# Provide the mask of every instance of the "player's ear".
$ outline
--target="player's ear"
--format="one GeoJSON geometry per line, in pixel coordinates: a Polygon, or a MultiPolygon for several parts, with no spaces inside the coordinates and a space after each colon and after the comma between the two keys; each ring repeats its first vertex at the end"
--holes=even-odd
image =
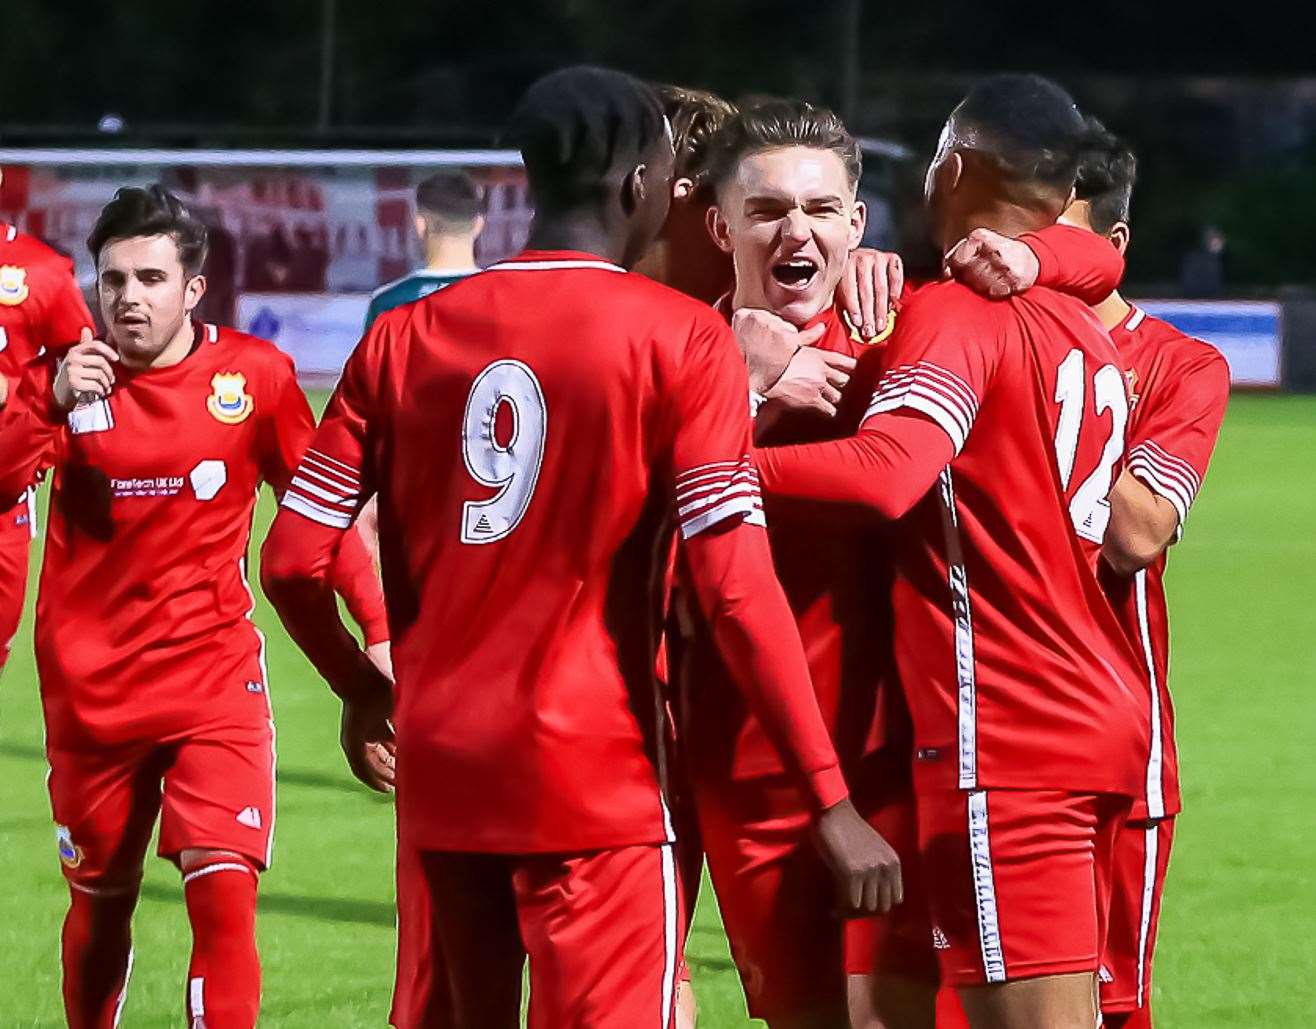
{"type": "Polygon", "coordinates": [[[418,239],[424,242],[427,232],[427,228],[426,221],[423,215],[417,214],[414,219],[414,228],[418,239]]]}
{"type": "Polygon", "coordinates": [[[478,238],[483,231],[486,224],[486,220],[485,215],[481,214],[476,216],[472,224],[472,238],[478,238]]]}
{"type": "Polygon", "coordinates": [[[693,179],[683,176],[674,179],[672,196],[674,201],[684,201],[693,195],[695,185],[693,179]]]}
{"type": "Polygon", "coordinates": [[[705,215],[706,227],[715,244],[724,252],[733,253],[733,243],[730,237],[729,224],[722,214],[719,207],[715,205],[709,207],[705,215]]]}
{"type": "Polygon", "coordinates": [[[641,162],[629,172],[624,180],[621,199],[624,211],[629,215],[633,213],[642,206],[648,191],[647,174],[647,165],[641,162]]]}
{"type": "Polygon", "coordinates": [[[866,225],[867,210],[865,202],[861,200],[856,200],[853,205],[850,217],[850,225],[848,243],[848,249],[853,250],[859,246],[862,241],[866,225]]]}
{"type": "Polygon", "coordinates": [[[1112,244],[1121,255],[1126,254],[1131,238],[1130,227],[1125,221],[1119,221],[1110,229],[1109,238],[1112,244]]]}
{"type": "Polygon", "coordinates": [[[200,302],[205,293],[207,286],[207,281],[204,275],[199,274],[190,277],[185,285],[184,296],[184,312],[190,315],[200,302]]]}

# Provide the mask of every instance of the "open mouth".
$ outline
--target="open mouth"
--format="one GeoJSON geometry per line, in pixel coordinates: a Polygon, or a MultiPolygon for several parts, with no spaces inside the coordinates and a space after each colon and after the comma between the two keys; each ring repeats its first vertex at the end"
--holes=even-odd
{"type": "Polygon", "coordinates": [[[774,264],[771,270],[774,280],[780,285],[788,289],[802,291],[808,289],[819,273],[820,269],[816,262],[806,257],[797,257],[774,264]]]}

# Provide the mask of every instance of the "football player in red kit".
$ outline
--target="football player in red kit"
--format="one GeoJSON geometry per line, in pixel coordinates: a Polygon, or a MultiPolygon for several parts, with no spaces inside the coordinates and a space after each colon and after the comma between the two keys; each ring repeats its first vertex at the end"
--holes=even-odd
{"type": "MultiPolygon", "coordinates": [[[[1168,687],[1169,629],[1164,578],[1168,549],[1178,538],[1205,476],[1228,402],[1230,377],[1226,360],[1213,346],[1192,338],[1128,302],[1117,290],[1094,307],[1117,347],[1129,386],[1128,465],[1109,496],[1111,514],[1103,546],[1102,581],[1127,634],[1144,660],[1151,682],[1151,735],[1145,763],[1145,788],[1117,837],[1109,932],[1101,972],[1101,1005],[1104,1025],[1118,1029],[1150,1029],[1152,959],[1175,818],[1181,806],[1171,698],[1168,687]]],[[[1099,144],[1087,150],[1077,174],[1076,199],[1061,219],[1109,238],[1122,253],[1129,243],[1129,209],[1136,168],[1133,152],[1096,125],[1099,144]]]]}
{"type": "MultiPolygon", "coordinates": [[[[261,636],[248,617],[255,603],[245,580],[246,555],[258,485],[267,481],[279,492],[287,488],[315,425],[288,358],[264,340],[190,319],[204,289],[205,229],[159,186],[120,190],[102,212],[89,236],[108,341],[85,339],[69,351],[57,374],[45,363],[30,371],[0,419],[0,491],[11,496],[42,467],[54,467],[54,483],[37,612],[36,644],[59,853],[72,901],[63,929],[63,990],[68,1024],[76,1029],[105,1029],[118,1022],[131,964],[130,926],[152,828],[160,820],[159,853],[179,866],[194,940],[184,1001],[192,1027],[251,1029],[257,1018],[261,980],[254,933],[257,875],[270,862],[274,814],[274,740],[261,636]]],[[[362,541],[353,533],[335,554],[335,581],[375,644],[384,638],[382,597],[362,541]]]]}
{"type": "MultiPolygon", "coordinates": [[[[59,354],[79,340],[82,330],[93,326],[92,319],[76,283],[72,261],[31,236],[19,232],[16,227],[0,222],[0,409],[6,403],[30,363],[43,353],[59,354]]],[[[25,489],[15,503],[12,497],[0,498],[0,524],[0,671],[4,666],[22,613],[28,572],[30,541],[36,534],[35,496],[31,489],[25,489]]]]}
{"type": "Polygon", "coordinates": [[[527,252],[380,320],[352,356],[299,477],[316,488],[292,488],[264,550],[263,581],[289,629],[344,701],[343,742],[350,764],[364,781],[383,789],[394,779],[387,751],[395,746],[400,845],[421,849],[432,896],[436,942],[447,971],[457,1026],[516,1026],[522,961],[529,956],[531,1026],[668,1026],[682,938],[672,830],[663,791],[662,707],[653,677],[667,541],[675,524],[715,631],[760,716],[812,799],[820,845],[834,868],[844,910],[871,910],[899,895],[898,866],[851,804],[809,684],[805,659],[771,566],[750,448],[746,375],[728,326],[708,307],[626,270],[657,234],[671,199],[671,133],[652,89],[620,73],[575,67],[533,85],[513,116],[508,136],[522,151],[537,212],[527,252]],[[323,578],[329,555],[364,500],[378,491],[385,590],[395,641],[396,696],[342,630],[323,578]]]}
{"type": "MultiPolygon", "coordinates": [[[[1086,1029],[1097,1022],[1095,981],[1104,939],[1107,886],[1115,836],[1142,784],[1149,732],[1144,674],[1097,581],[1095,551],[1106,529],[1106,496],[1122,465],[1127,404],[1117,353],[1093,313],[1078,300],[1043,288],[994,304],[951,281],[924,289],[907,303],[881,360],[882,370],[860,431],[851,439],[759,451],[762,475],[769,493],[870,508],[901,523],[894,597],[896,666],[913,718],[920,854],[943,979],[956,987],[973,1027],[1036,1025],[1086,1029]]],[[[926,180],[938,242],[946,250],[979,225],[1013,236],[1050,225],[1069,201],[1087,126],[1063,89],[1033,76],[997,76],[976,87],[950,116],[926,180]]]]}
{"type": "MultiPolygon", "coordinates": [[[[924,900],[919,896],[908,720],[891,665],[890,542],[871,520],[842,516],[830,504],[770,503],[768,517],[774,560],[804,640],[816,691],[860,805],[901,854],[907,901],[886,917],[849,921],[844,933],[825,905],[826,875],[808,840],[807,808],[764,746],[761,729],[727,689],[728,675],[693,617],[685,620],[696,630],[680,668],[689,703],[689,739],[714,883],[751,1012],[775,1025],[845,1023],[847,972],[850,976],[850,1016],[858,1025],[929,1025],[938,976],[924,900]]],[[[710,177],[717,190],[712,237],[735,259],[735,288],[718,306],[734,323],[752,375],[766,389],[773,349],[807,333],[821,354],[842,355],[860,370],[852,384],[843,375],[819,404],[786,395],[762,403],[755,434],[762,441],[781,443],[847,436],[856,430],[872,390],[862,385],[882,347],[856,330],[838,286],[846,281],[848,256],[862,233],[864,206],[855,200],[859,149],[834,114],[802,102],[776,101],[743,110],[710,143],[710,177]]],[[[1028,244],[995,238],[992,251],[1023,250],[1048,283],[1092,296],[1087,264],[1104,268],[1104,290],[1118,279],[1119,254],[1072,229],[1052,227],[1030,244],[1049,260],[1045,269],[1028,244]]],[[[981,273],[988,249],[975,244],[953,268],[957,274],[981,273]]],[[[1004,268],[994,284],[1012,292],[1032,282],[1004,268]]]]}

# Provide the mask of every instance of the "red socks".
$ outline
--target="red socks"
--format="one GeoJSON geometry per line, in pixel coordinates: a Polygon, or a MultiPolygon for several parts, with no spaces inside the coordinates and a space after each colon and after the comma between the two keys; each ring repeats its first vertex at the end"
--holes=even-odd
{"type": "Polygon", "coordinates": [[[132,959],[131,920],[137,897],[137,887],[124,892],[101,894],[71,888],[71,904],[63,925],[62,938],[63,996],[69,1029],[113,1029],[126,994],[132,959]]]}
{"type": "Polygon", "coordinates": [[[257,872],[245,859],[231,855],[218,855],[185,870],[183,879],[186,904],[193,935],[193,949],[188,975],[186,1006],[190,1029],[251,1029],[256,1024],[260,1003],[260,968],[255,939],[257,872]]]}

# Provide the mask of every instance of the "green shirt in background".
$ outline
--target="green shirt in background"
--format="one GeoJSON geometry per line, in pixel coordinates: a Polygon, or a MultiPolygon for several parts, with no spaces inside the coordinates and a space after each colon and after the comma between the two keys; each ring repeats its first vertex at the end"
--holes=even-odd
{"type": "Polygon", "coordinates": [[[368,331],[379,316],[395,308],[418,300],[474,273],[479,270],[473,267],[461,269],[420,269],[381,287],[372,294],[365,321],[365,330],[368,331]]]}

